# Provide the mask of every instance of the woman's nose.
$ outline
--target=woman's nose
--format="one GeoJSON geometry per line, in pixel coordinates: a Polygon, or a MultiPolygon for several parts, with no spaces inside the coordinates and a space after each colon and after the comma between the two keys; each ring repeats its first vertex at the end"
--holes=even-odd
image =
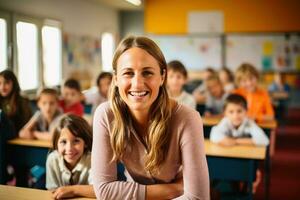
{"type": "Polygon", "coordinates": [[[137,89],[141,87],[141,85],[142,87],[144,83],[144,79],[142,75],[137,74],[137,75],[134,76],[132,80],[132,84],[133,88],[136,88],[137,89]]]}

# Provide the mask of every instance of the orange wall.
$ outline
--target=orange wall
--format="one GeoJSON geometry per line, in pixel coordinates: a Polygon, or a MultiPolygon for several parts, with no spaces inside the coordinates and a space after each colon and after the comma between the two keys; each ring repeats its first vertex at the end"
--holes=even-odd
{"type": "Polygon", "coordinates": [[[164,34],[176,34],[187,33],[187,14],[191,11],[223,11],[224,15],[224,32],[275,32],[300,31],[300,0],[147,0],[145,4],[145,30],[147,33],[164,34]]]}

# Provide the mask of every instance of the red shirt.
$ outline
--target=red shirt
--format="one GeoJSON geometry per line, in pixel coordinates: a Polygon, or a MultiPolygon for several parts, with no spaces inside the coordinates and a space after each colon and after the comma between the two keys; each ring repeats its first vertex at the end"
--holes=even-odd
{"type": "Polygon", "coordinates": [[[59,105],[62,109],[64,113],[71,113],[76,115],[82,117],[84,113],[84,106],[79,102],[67,107],[65,104],[64,100],[60,100],[59,103],[59,105]]]}

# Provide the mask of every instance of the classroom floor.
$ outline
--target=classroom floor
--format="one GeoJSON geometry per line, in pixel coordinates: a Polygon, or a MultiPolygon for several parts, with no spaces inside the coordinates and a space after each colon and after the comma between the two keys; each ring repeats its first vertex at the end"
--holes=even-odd
{"type": "MultiPolygon", "coordinates": [[[[275,154],[272,160],[271,178],[270,189],[270,200],[290,200],[299,199],[300,195],[300,108],[298,109],[290,109],[288,112],[287,117],[284,124],[279,126],[277,132],[276,145],[276,149],[275,154]]],[[[264,198],[263,181],[259,187],[257,192],[254,197],[255,200],[263,200],[264,198]]]]}

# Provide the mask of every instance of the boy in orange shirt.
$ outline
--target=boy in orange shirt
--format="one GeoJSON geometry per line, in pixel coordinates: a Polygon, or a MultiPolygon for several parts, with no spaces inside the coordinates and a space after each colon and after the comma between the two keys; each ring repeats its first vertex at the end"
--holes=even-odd
{"type": "Polygon", "coordinates": [[[253,65],[247,63],[243,63],[237,70],[235,75],[237,84],[239,89],[234,90],[233,93],[241,95],[247,100],[248,107],[248,111],[247,113],[249,117],[257,121],[271,120],[274,119],[274,112],[272,104],[269,95],[267,91],[263,89],[258,87],[259,74],[257,70],[253,65]]]}

